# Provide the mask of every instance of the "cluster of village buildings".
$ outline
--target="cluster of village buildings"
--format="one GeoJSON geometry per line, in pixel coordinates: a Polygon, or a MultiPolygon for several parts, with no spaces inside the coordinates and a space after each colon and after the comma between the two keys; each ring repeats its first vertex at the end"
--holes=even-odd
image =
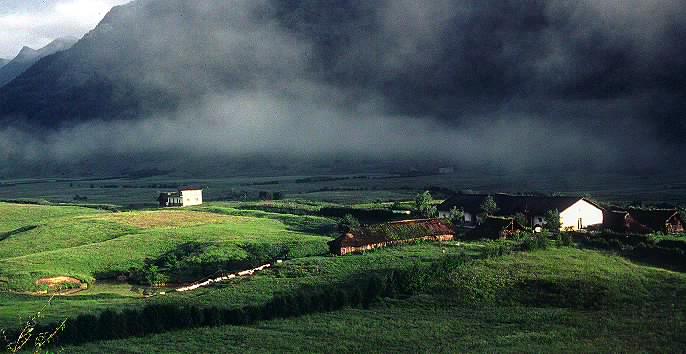
{"type": "MultiPolygon", "coordinates": [[[[559,211],[561,231],[600,230],[609,230],[620,233],[635,234],[665,233],[684,233],[686,225],[677,209],[605,209],[590,199],[581,197],[516,195],[506,194],[456,194],[438,206],[439,217],[435,219],[408,220],[386,223],[382,227],[368,226],[349,232],[330,243],[331,252],[340,255],[419,240],[434,240],[443,241],[453,239],[455,232],[454,227],[445,221],[456,208],[463,212],[462,228],[477,230],[480,234],[495,238],[507,237],[527,228],[538,232],[546,226],[546,214],[553,209],[559,211]],[[485,218],[482,214],[482,206],[487,198],[492,198],[496,206],[495,212],[485,218]],[[400,234],[411,229],[412,237],[392,238],[388,233],[400,234]]],[[[161,207],[183,207],[203,204],[203,191],[201,187],[182,187],[175,192],[161,193],[158,199],[161,207]]]]}
{"type": "MultiPolygon", "coordinates": [[[[560,217],[560,231],[606,230],[625,234],[676,233],[683,233],[686,225],[677,209],[606,209],[586,198],[555,196],[538,196],[499,194],[492,195],[480,194],[457,194],[438,206],[439,219],[410,220],[391,223],[395,228],[412,225],[417,231],[416,224],[426,224],[431,226],[425,228],[426,232],[415,235],[417,239],[428,239],[445,240],[452,239],[455,234],[454,229],[446,225],[440,226],[451,215],[451,211],[456,208],[463,211],[464,219],[461,225],[476,234],[493,238],[507,237],[527,228],[538,232],[546,226],[546,214],[552,210],[558,210],[560,217]],[[497,207],[493,214],[486,217],[482,216],[482,205],[487,198],[493,198],[497,207]],[[522,226],[522,218],[526,222],[522,226]]],[[[405,243],[411,240],[386,240],[370,233],[365,226],[356,231],[342,236],[330,243],[331,252],[340,255],[358,252],[397,243],[405,243]]]]}

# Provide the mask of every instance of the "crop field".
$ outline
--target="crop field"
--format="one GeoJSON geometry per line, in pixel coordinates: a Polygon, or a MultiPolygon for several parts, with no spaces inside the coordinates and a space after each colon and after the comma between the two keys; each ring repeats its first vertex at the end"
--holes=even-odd
{"type": "Polygon", "coordinates": [[[686,308],[680,305],[686,292],[686,275],[631,263],[622,258],[595,251],[587,251],[570,248],[556,248],[477,262],[448,274],[443,285],[425,289],[425,293],[404,299],[387,299],[370,309],[350,309],[295,318],[267,321],[248,326],[230,326],[179,331],[142,338],[93,343],[80,347],[67,347],[68,352],[119,351],[130,353],[183,352],[374,352],[382,350],[389,352],[567,352],[677,352],[683,349],[686,339],[684,335],[686,308]]]}

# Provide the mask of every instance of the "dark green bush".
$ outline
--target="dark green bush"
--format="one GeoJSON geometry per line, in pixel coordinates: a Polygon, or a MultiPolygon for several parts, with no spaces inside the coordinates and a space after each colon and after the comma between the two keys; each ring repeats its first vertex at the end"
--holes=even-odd
{"type": "Polygon", "coordinates": [[[211,307],[203,309],[204,319],[204,325],[207,326],[217,326],[222,324],[222,321],[220,309],[219,309],[215,307],[211,307]]]}
{"type": "Polygon", "coordinates": [[[368,308],[382,293],[384,289],[383,279],[377,275],[373,273],[367,280],[363,295],[362,304],[364,308],[368,308]]]}
{"type": "Polygon", "coordinates": [[[528,251],[543,250],[548,248],[549,244],[548,233],[536,233],[534,234],[524,234],[521,238],[521,244],[520,249],[523,251],[528,251]]]}
{"type": "Polygon", "coordinates": [[[81,343],[86,342],[97,339],[98,330],[97,326],[98,319],[96,316],[89,314],[85,314],[77,317],[71,324],[74,328],[77,334],[75,338],[76,343],[81,343]]]}

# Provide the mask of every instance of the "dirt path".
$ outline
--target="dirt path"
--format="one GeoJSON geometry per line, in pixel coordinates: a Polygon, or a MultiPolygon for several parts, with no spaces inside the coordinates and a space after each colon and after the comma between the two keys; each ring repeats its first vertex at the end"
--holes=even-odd
{"type": "Polygon", "coordinates": [[[186,292],[195,290],[204,287],[206,287],[214,283],[222,282],[241,277],[251,276],[258,272],[262,271],[271,267],[271,264],[267,264],[262,266],[252,269],[212,279],[208,279],[201,282],[197,282],[193,284],[188,286],[175,289],[174,291],[179,292],[186,292]]]}

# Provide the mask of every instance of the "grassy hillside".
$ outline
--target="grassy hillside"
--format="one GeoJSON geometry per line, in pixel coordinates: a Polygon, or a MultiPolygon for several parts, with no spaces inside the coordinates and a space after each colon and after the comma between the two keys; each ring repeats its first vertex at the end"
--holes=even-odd
{"type": "Polygon", "coordinates": [[[249,256],[245,247],[257,245],[281,245],[289,248],[292,258],[327,253],[327,237],[307,231],[331,225],[332,221],[323,218],[303,217],[285,218],[281,215],[261,212],[256,216],[235,216],[254,214],[258,212],[234,210],[236,215],[229,215],[232,209],[224,208],[222,214],[197,211],[161,211],[116,213],[71,217],[65,215],[84,211],[79,209],[68,208],[58,213],[50,207],[35,208],[39,212],[26,214],[25,206],[17,206],[17,211],[10,205],[4,206],[20,217],[9,228],[19,225],[36,224],[36,228],[15,234],[0,241],[0,287],[11,290],[33,290],[35,281],[46,277],[69,276],[88,282],[127,272],[131,269],[141,268],[146,259],[155,259],[184,245],[191,243],[201,244],[212,253],[206,257],[214,257],[216,262],[240,260],[249,256]]]}
{"type": "Polygon", "coordinates": [[[35,226],[43,224],[53,219],[57,218],[81,215],[94,214],[98,213],[97,210],[79,207],[63,206],[50,206],[23,204],[18,204],[0,203],[0,239],[2,239],[2,233],[8,233],[24,227],[35,226]]]}
{"type": "Polygon", "coordinates": [[[351,309],[290,319],[267,321],[250,326],[231,326],[174,332],[142,338],[94,343],[79,347],[66,348],[68,352],[84,352],[113,351],[133,353],[168,352],[439,352],[554,352],[559,351],[592,352],[679,352],[686,344],[686,309],[680,305],[686,292],[686,278],[684,274],[633,264],[621,258],[594,251],[563,248],[521,254],[476,262],[450,272],[444,281],[427,288],[424,294],[401,300],[387,300],[369,310],[351,309]]]}
{"type": "MultiPolygon", "coordinates": [[[[0,204],[1,227],[15,231],[0,241],[0,288],[0,308],[0,328],[16,328],[27,316],[42,309],[48,298],[16,292],[37,290],[36,280],[46,277],[69,276],[89,282],[90,288],[76,295],[55,298],[44,314],[46,323],[110,309],[118,311],[154,304],[188,305],[204,307],[239,308],[264,305],[278,295],[291,294],[350,281],[368,274],[432,264],[448,256],[463,254],[477,256],[511,241],[426,243],[384,249],[360,255],[341,257],[325,255],[335,221],[327,218],[270,212],[276,211],[306,214],[322,204],[302,202],[272,203],[215,203],[184,210],[159,210],[113,213],[81,208],[0,204]],[[110,280],[117,274],[126,274],[181,252],[184,256],[174,261],[197,276],[214,266],[238,266],[286,246],[291,259],[253,277],[218,284],[189,293],[169,293],[143,299],[139,286],[110,280]]],[[[232,326],[180,331],[145,337],[67,348],[67,352],[190,352],[383,351],[445,352],[464,351],[650,351],[673,352],[686,345],[686,309],[681,305],[686,294],[686,274],[634,263],[611,253],[565,247],[474,261],[422,282],[421,290],[408,298],[388,299],[369,310],[353,309],[289,319],[260,322],[249,326],[232,326]]]]}
{"type": "MultiPolygon", "coordinates": [[[[331,257],[327,256],[305,257],[288,261],[253,277],[215,285],[189,293],[175,293],[144,299],[137,293],[129,291],[136,286],[96,282],[92,288],[75,296],[61,297],[54,298],[48,310],[44,312],[46,322],[53,322],[84,313],[96,313],[111,308],[117,310],[139,307],[154,303],[166,303],[182,305],[216,306],[230,308],[264,304],[276,294],[288,293],[315,286],[320,286],[345,281],[351,278],[374,271],[393,269],[404,269],[417,264],[429,264],[446,255],[453,255],[465,252],[477,255],[484,246],[478,243],[458,245],[454,243],[444,244],[422,243],[405,247],[389,248],[358,256],[344,257],[331,257]]],[[[48,298],[0,292],[0,328],[14,328],[21,322],[19,318],[24,318],[42,309],[48,298]]]]}
{"type": "Polygon", "coordinates": [[[0,241],[0,259],[19,257],[51,251],[67,249],[98,242],[102,242],[136,232],[136,228],[121,224],[107,221],[89,216],[78,216],[76,217],[62,217],[53,219],[22,232],[18,232],[0,241]]]}

